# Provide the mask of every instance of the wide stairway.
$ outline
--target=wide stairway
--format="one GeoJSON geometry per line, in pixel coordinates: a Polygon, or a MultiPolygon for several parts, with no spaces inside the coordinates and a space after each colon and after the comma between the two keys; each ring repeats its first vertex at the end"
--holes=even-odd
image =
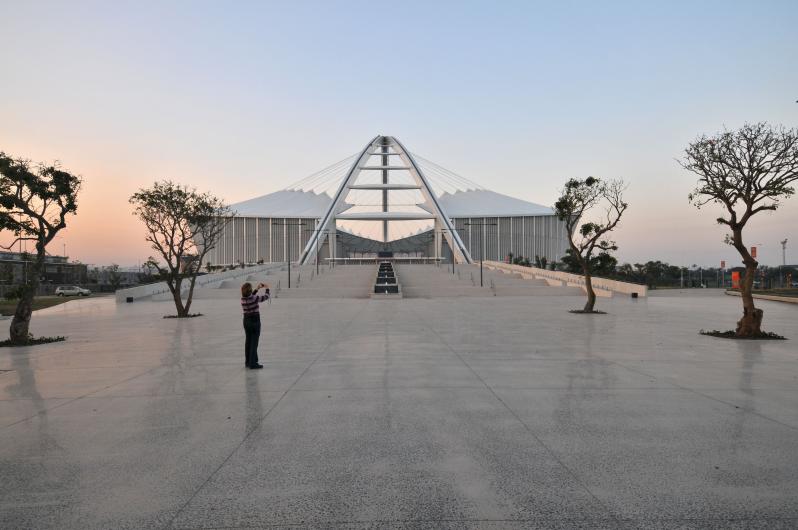
{"type": "MultiPolygon", "coordinates": [[[[240,287],[245,280],[255,286],[262,282],[270,285],[272,292],[287,285],[288,276],[286,264],[275,264],[266,271],[253,271],[238,278],[232,279],[224,279],[203,284],[198,283],[195,287],[193,299],[236,299],[240,297],[240,287]]],[[[172,300],[171,294],[167,293],[153,295],[152,299],[156,301],[172,300]]],[[[304,274],[304,271],[300,272],[300,268],[292,267],[292,282],[296,282],[299,274],[304,274]]],[[[184,289],[183,298],[188,293],[184,289]]]]}
{"type": "Polygon", "coordinates": [[[525,279],[519,274],[511,274],[485,268],[483,272],[483,286],[480,288],[480,272],[479,265],[456,265],[454,275],[450,266],[406,264],[397,266],[397,274],[401,279],[403,297],[408,298],[469,297],[504,296],[554,296],[583,295],[581,287],[550,287],[545,280],[525,279]]]}
{"type": "MultiPolygon", "coordinates": [[[[374,282],[377,272],[377,264],[367,265],[340,265],[332,268],[320,267],[318,275],[314,265],[292,268],[292,284],[290,290],[287,286],[287,282],[281,278],[280,287],[276,294],[276,298],[369,298],[374,288],[374,282]]],[[[274,284],[266,279],[266,283],[274,284]]]]}
{"type": "MultiPolygon", "coordinates": [[[[287,266],[283,264],[261,272],[256,271],[236,279],[228,279],[202,286],[196,285],[193,299],[236,299],[240,297],[240,287],[245,280],[254,286],[263,283],[269,284],[273,298],[368,298],[373,290],[377,268],[376,264],[338,266],[333,268],[320,267],[317,275],[315,265],[299,266],[291,266],[290,289],[287,266]]],[[[169,292],[153,296],[153,300],[172,300],[169,292]]]]}
{"type": "MultiPolygon", "coordinates": [[[[454,275],[450,265],[400,264],[395,266],[396,274],[401,284],[401,298],[540,296],[553,296],[584,295],[581,287],[550,287],[545,280],[524,279],[520,274],[484,269],[483,286],[480,287],[480,265],[456,265],[454,275]]],[[[317,275],[315,265],[291,267],[291,287],[288,289],[288,271],[286,265],[278,265],[266,271],[253,273],[241,278],[226,280],[195,288],[194,299],[235,299],[239,297],[241,283],[246,280],[254,285],[262,282],[269,284],[274,298],[282,299],[303,298],[346,298],[353,299],[373,297],[378,268],[377,263],[365,265],[340,265],[332,268],[322,267],[317,275]]],[[[170,300],[172,295],[166,293],[153,296],[153,300],[170,300]]]]}

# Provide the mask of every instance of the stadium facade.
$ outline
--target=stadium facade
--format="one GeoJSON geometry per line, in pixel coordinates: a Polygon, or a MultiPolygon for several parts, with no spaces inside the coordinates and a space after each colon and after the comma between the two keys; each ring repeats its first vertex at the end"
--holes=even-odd
{"type": "Polygon", "coordinates": [[[469,263],[479,259],[503,260],[510,254],[532,258],[539,256],[557,262],[568,248],[565,224],[559,221],[551,208],[490,191],[409,151],[393,136],[376,136],[358,153],[305,179],[286,189],[231,205],[235,215],[226,226],[218,244],[209,254],[207,260],[211,265],[265,262],[297,262],[305,264],[316,260],[342,260],[382,256],[426,258],[469,263]]]}

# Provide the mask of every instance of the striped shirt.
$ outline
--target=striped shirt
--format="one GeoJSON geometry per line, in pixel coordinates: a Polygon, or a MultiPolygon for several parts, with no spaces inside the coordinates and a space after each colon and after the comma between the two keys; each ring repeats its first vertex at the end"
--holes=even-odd
{"type": "Polygon", "coordinates": [[[265,293],[262,295],[258,295],[256,289],[250,296],[241,298],[241,304],[244,315],[251,314],[259,314],[259,303],[264,301],[270,298],[270,293],[269,289],[265,289],[265,293]]]}

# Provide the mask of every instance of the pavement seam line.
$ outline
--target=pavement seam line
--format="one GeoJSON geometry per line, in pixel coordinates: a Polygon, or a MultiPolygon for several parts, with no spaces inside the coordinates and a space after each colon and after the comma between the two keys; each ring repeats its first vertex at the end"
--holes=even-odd
{"type": "Polygon", "coordinates": [[[238,451],[255,431],[259,429],[270,413],[277,407],[296,384],[315,363],[319,359],[325,354],[334,343],[338,341],[343,334],[351,325],[366,309],[366,304],[358,313],[357,311],[347,324],[341,328],[339,332],[325,347],[308,365],[297,377],[291,385],[284,391],[280,397],[266,412],[252,429],[247,433],[226,458],[210,474],[183,505],[178,509],[169,521],[165,525],[163,529],[174,528],[174,522],[182,513],[200,492],[238,451]]]}
{"type": "MultiPolygon", "coordinates": [[[[30,420],[38,416],[43,412],[49,412],[82,399],[89,397],[97,393],[127,382],[147,374],[160,367],[155,367],[126,379],[116,382],[112,384],[95,390],[83,395],[73,398],[49,408],[47,408],[35,414],[15,422],[2,427],[0,429],[5,429],[30,420]]],[[[62,398],[39,398],[43,400],[50,399],[64,399],[62,398]]],[[[35,398],[27,398],[31,400],[35,398]]]]}
{"type": "Polygon", "coordinates": [[[484,380],[449,344],[433,327],[422,320],[420,320],[423,324],[429,328],[432,332],[472,373],[511,415],[550,455],[576,482],[581,488],[601,506],[607,510],[608,517],[613,520],[619,520],[610,507],[598,498],[583,482],[576,473],[567,466],[563,462],[548,445],[543,442],[532,430],[501,398],[484,380]]]}
{"type": "MultiPolygon", "coordinates": [[[[666,383],[671,385],[677,389],[689,392],[719,403],[742,410],[766,420],[770,421],[793,430],[798,430],[797,426],[784,423],[779,420],[772,418],[754,410],[744,408],[731,402],[728,402],[710,395],[705,394],[697,390],[674,383],[666,383]]],[[[627,366],[616,361],[611,361],[615,364],[635,373],[648,377],[657,378],[656,376],[642,371],[638,369],[627,366]]]]}
{"type": "MultiPolygon", "coordinates": [[[[470,523],[491,522],[503,523],[546,522],[606,522],[611,521],[629,523],[647,523],[664,521],[671,522],[726,522],[777,521],[782,522],[798,520],[798,517],[791,517],[711,517],[703,518],[699,517],[691,518],[665,517],[660,518],[632,517],[613,518],[609,517],[566,517],[560,518],[550,517],[508,519],[417,519],[383,519],[346,521],[338,520],[312,524],[334,525],[338,526],[343,525],[384,524],[407,523],[453,523],[466,522],[470,523]]],[[[295,523],[285,522],[253,526],[249,525],[201,527],[191,527],[191,530],[230,530],[256,528],[285,528],[289,527],[308,528],[308,522],[295,523]]]]}

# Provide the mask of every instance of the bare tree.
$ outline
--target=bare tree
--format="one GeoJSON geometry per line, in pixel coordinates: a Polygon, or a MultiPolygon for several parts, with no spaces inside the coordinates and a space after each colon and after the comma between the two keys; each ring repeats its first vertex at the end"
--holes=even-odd
{"type": "Polygon", "coordinates": [[[569,241],[571,258],[579,264],[585,277],[585,286],[587,293],[587,301],[582,311],[587,313],[594,312],[596,297],[592,284],[592,270],[596,261],[592,253],[597,250],[604,254],[617,249],[616,243],[604,238],[616,227],[628,205],[623,200],[625,185],[621,179],[606,182],[594,177],[589,177],[583,180],[573,179],[568,180],[555,205],[555,212],[560,220],[565,222],[569,241]],[[579,224],[586,215],[600,205],[605,207],[602,217],[595,222],[590,221],[579,224]]]}
{"type": "Polygon", "coordinates": [[[752,292],[753,282],[758,263],[743,242],[743,230],[752,217],[760,212],[777,210],[781,200],[794,194],[793,184],[798,178],[798,130],[772,126],[766,123],[745,124],[738,130],[726,130],[712,137],[702,136],[688,146],[685,151],[685,159],[680,163],[683,167],[699,176],[697,186],[689,196],[689,200],[698,208],[711,204],[720,205],[725,211],[723,216],[717,218],[717,222],[728,227],[731,233],[726,235],[726,242],[734,247],[740,255],[745,266],[745,275],[740,288],[743,304],[743,317],[738,321],[735,333],[737,337],[754,337],[763,335],[761,328],[764,311],[755,307],[752,292]]]}
{"type": "Polygon", "coordinates": [[[199,193],[194,189],[168,181],[161,181],[146,189],[141,189],[129,199],[135,208],[134,214],[144,222],[147,232],[146,239],[158,253],[159,259],[152,258],[148,261],[165,281],[173,297],[178,317],[188,317],[197,275],[201,264],[209,251],[215,247],[223,230],[233,213],[220,199],[208,193],[199,193]],[[181,293],[184,279],[190,282],[187,297],[183,302],[181,293]]]}
{"type": "Polygon", "coordinates": [[[14,240],[2,248],[9,249],[21,241],[34,242],[35,254],[26,282],[22,285],[20,297],[10,327],[10,343],[15,344],[29,344],[32,339],[29,331],[33,300],[38,288],[45,261],[46,247],[66,225],[66,218],[77,211],[77,196],[81,186],[81,178],[61,169],[57,164],[48,166],[41,164],[33,168],[28,160],[12,158],[0,151],[0,230],[14,232],[14,240]]]}

